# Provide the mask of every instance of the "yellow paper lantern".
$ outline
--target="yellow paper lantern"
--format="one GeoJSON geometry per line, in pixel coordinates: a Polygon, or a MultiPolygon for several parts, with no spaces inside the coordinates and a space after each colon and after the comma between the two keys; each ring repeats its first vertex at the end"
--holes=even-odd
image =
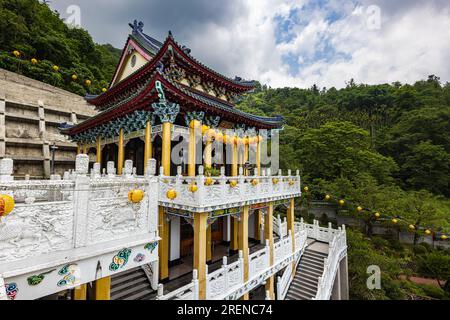
{"type": "Polygon", "coordinates": [[[306,185],[304,188],[305,193],[306,192],[310,191],[309,190],[309,189],[306,185]]]}
{"type": "Polygon", "coordinates": [[[107,90],[107,88],[102,88],[102,92],[105,93],[107,90]]]}
{"type": "Polygon", "coordinates": [[[144,191],[139,189],[135,189],[137,190],[133,190],[129,191],[128,196],[128,200],[133,203],[138,203],[142,201],[145,195],[144,191]]]}
{"type": "Polygon", "coordinates": [[[375,215],[376,218],[380,218],[381,214],[380,216],[380,213],[376,212],[375,215]]]}
{"type": "Polygon", "coordinates": [[[59,71],[59,66],[55,65],[52,67],[55,72],[59,71]]]}
{"type": "Polygon", "coordinates": [[[205,125],[202,125],[202,135],[203,135],[209,130],[209,126],[205,125]]]}
{"type": "Polygon", "coordinates": [[[391,220],[393,224],[397,224],[398,222],[398,220],[394,218],[394,219],[391,220]]]}
{"type": "Polygon", "coordinates": [[[339,205],[343,206],[345,203],[346,202],[342,199],[340,200],[339,201],[339,205]]]}
{"type": "Polygon", "coordinates": [[[415,230],[415,226],[411,224],[408,226],[410,230],[415,230]]]}
{"type": "Polygon", "coordinates": [[[208,176],[205,180],[205,185],[209,186],[213,184],[214,182],[213,178],[209,177],[208,176]]]}
{"type": "Polygon", "coordinates": [[[15,203],[14,198],[8,195],[2,194],[0,196],[0,217],[5,216],[6,216],[11,213],[15,206],[15,203]]]}
{"type": "Polygon", "coordinates": [[[167,191],[166,195],[168,199],[173,200],[177,197],[177,192],[173,189],[171,189],[167,191]]]}
{"type": "Polygon", "coordinates": [[[19,57],[20,55],[20,51],[16,50],[15,51],[14,49],[13,54],[15,57],[19,57]]]}
{"type": "Polygon", "coordinates": [[[235,187],[238,185],[238,181],[236,180],[231,180],[230,182],[230,186],[234,188],[235,187]]]}
{"type": "Polygon", "coordinates": [[[73,81],[76,81],[78,78],[76,74],[73,74],[71,77],[73,81]]]}
{"type": "Polygon", "coordinates": [[[277,183],[278,185],[279,179],[277,178],[273,178],[272,181],[272,183],[276,185],[277,183]]]}
{"type": "Polygon", "coordinates": [[[431,233],[432,232],[428,229],[426,229],[425,232],[426,235],[430,235],[431,233]]]}
{"type": "Polygon", "coordinates": [[[447,240],[448,237],[445,235],[441,235],[440,239],[441,237],[441,241],[442,239],[443,241],[447,240]]]}
{"type": "Polygon", "coordinates": [[[198,186],[194,183],[195,184],[191,184],[189,187],[189,191],[193,193],[196,193],[194,192],[198,191],[198,186]]]}
{"type": "Polygon", "coordinates": [[[360,212],[364,209],[360,206],[358,206],[357,209],[358,212],[360,212]]]}
{"type": "Polygon", "coordinates": [[[196,120],[192,120],[190,123],[190,128],[193,129],[200,127],[201,124],[200,121],[196,120]]]}
{"type": "Polygon", "coordinates": [[[259,182],[257,179],[253,179],[251,183],[252,183],[253,186],[257,186],[259,182]]]}
{"type": "Polygon", "coordinates": [[[331,199],[331,196],[327,194],[325,197],[325,200],[328,201],[331,199]]]}
{"type": "Polygon", "coordinates": [[[85,82],[86,85],[89,86],[91,85],[91,80],[87,79],[85,82]]]}
{"type": "Polygon", "coordinates": [[[38,63],[38,60],[34,58],[32,58],[31,61],[32,64],[35,65],[38,63]]]}

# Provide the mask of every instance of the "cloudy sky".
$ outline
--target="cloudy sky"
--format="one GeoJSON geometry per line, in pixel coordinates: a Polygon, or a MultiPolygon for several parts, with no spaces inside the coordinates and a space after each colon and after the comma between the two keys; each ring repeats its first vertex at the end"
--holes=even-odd
{"type": "Polygon", "coordinates": [[[247,79],[254,79],[274,87],[294,86],[299,87],[309,87],[314,84],[327,87],[342,87],[352,78],[359,83],[413,82],[433,74],[440,76],[442,81],[450,81],[450,1],[446,0],[242,0],[53,0],[49,6],[59,11],[63,19],[73,16],[70,5],[78,5],[81,13],[81,26],[89,31],[97,43],[112,43],[115,47],[122,48],[130,30],[127,24],[135,19],[144,21],[144,32],[163,41],[171,29],[176,40],[192,49],[192,54],[207,65],[230,77],[237,75],[247,79]]]}

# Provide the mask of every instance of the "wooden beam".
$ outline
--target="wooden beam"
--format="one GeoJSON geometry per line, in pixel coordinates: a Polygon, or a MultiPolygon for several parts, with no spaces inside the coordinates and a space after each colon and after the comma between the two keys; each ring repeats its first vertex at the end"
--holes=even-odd
{"type": "Polygon", "coordinates": [[[83,284],[79,286],[74,288],[73,291],[73,300],[86,300],[87,296],[87,284],[83,284]]]}

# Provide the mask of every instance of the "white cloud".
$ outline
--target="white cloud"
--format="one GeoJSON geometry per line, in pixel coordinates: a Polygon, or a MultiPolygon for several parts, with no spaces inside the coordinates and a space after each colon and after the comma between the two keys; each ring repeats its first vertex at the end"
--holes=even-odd
{"type": "MultiPolygon", "coordinates": [[[[240,0],[221,2],[205,0],[190,1],[188,5],[185,0],[135,1],[130,6],[128,2],[99,0],[94,1],[98,6],[107,8],[107,13],[87,9],[92,1],[81,0],[74,2],[82,5],[83,21],[97,42],[111,42],[120,48],[126,39],[127,22],[137,19],[145,20],[145,32],[158,38],[164,38],[171,28],[177,40],[191,48],[193,55],[212,68],[231,77],[238,75],[248,79],[255,79],[274,87],[294,86],[309,87],[313,85],[343,87],[350,78],[362,83],[413,82],[433,74],[440,76],[443,81],[450,81],[450,70],[448,61],[450,56],[450,3],[446,0],[421,1],[361,0],[344,1],[336,0],[320,1],[320,7],[315,0],[240,0]],[[381,8],[381,29],[371,31],[367,26],[367,8],[374,3],[381,8]],[[277,35],[280,20],[289,22],[289,37],[277,35]],[[291,65],[287,65],[286,56],[290,59],[291,65]]],[[[63,0],[57,4],[63,9],[70,0],[63,0]]]]}

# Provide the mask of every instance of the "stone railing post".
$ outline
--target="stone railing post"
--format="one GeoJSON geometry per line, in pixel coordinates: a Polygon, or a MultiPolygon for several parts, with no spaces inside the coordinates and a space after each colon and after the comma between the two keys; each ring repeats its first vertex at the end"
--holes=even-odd
{"type": "Polygon", "coordinates": [[[116,173],[115,164],[113,161],[108,161],[107,164],[107,174],[108,178],[114,178],[116,173]]]}
{"type": "Polygon", "coordinates": [[[198,272],[195,268],[193,271],[193,278],[192,282],[193,286],[193,300],[199,300],[199,289],[198,276],[198,272]]]}
{"type": "Polygon", "coordinates": [[[147,166],[146,177],[149,183],[148,189],[146,193],[147,193],[149,203],[148,204],[148,209],[150,213],[150,232],[154,234],[156,238],[158,235],[158,206],[159,190],[160,186],[158,178],[156,175],[156,159],[149,159],[147,162],[147,166]]]}
{"type": "Polygon", "coordinates": [[[228,265],[228,261],[227,256],[224,256],[223,259],[222,266],[224,274],[224,285],[225,291],[228,291],[229,282],[228,275],[228,269],[229,269],[228,265]]]}
{"type": "Polygon", "coordinates": [[[86,245],[87,240],[88,222],[88,215],[90,188],[90,179],[87,175],[89,166],[89,157],[85,154],[80,154],[76,156],[75,173],[76,173],[75,182],[75,188],[73,202],[74,200],[74,219],[75,227],[73,243],[74,248],[82,247],[86,245]]]}
{"type": "Polygon", "coordinates": [[[94,163],[92,171],[92,178],[97,179],[101,177],[101,164],[99,163],[94,163]]]}
{"type": "Polygon", "coordinates": [[[133,178],[133,161],[131,160],[126,160],[124,164],[124,166],[123,173],[124,177],[128,179],[133,178]]]}
{"type": "Polygon", "coordinates": [[[13,160],[8,158],[6,158],[0,160],[0,182],[9,182],[14,180],[13,173],[13,160]]]}
{"type": "Polygon", "coordinates": [[[203,204],[204,206],[204,201],[206,193],[205,186],[204,182],[205,184],[204,168],[203,166],[199,166],[198,171],[198,176],[196,177],[198,190],[197,190],[196,194],[195,194],[198,205],[202,206],[203,204]]]}

